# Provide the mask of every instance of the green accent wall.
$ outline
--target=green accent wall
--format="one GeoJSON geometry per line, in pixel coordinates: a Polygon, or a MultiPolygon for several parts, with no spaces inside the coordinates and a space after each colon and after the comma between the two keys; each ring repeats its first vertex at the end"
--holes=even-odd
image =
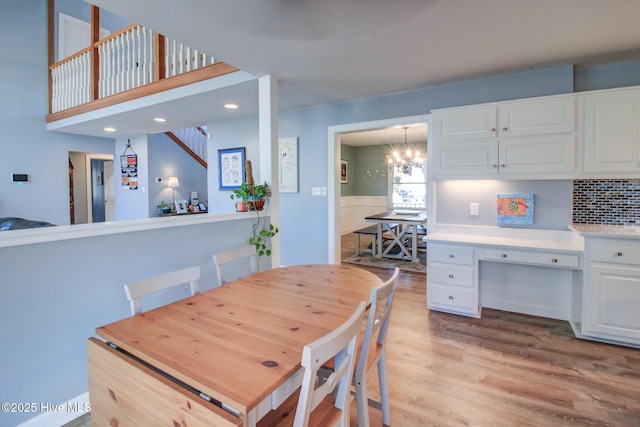
{"type": "Polygon", "coordinates": [[[348,179],[349,183],[341,185],[341,196],[388,196],[388,171],[386,163],[386,155],[390,150],[389,145],[381,145],[358,147],[350,146],[342,144],[341,149],[341,159],[349,161],[348,179]]]}

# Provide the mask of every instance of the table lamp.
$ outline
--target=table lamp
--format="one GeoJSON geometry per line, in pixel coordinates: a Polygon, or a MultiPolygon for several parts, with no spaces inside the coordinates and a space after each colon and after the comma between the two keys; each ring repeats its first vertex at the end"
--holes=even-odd
{"type": "Polygon", "coordinates": [[[174,205],[175,205],[175,188],[178,188],[179,186],[179,181],[177,177],[173,176],[168,178],[167,186],[170,188],[172,188],[173,194],[172,196],[174,205]]]}

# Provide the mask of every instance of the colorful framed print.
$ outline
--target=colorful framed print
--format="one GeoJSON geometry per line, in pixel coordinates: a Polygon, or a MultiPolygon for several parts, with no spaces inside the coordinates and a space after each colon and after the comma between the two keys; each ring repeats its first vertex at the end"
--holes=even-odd
{"type": "Polygon", "coordinates": [[[245,180],[245,150],[244,146],[239,148],[226,149],[218,150],[219,170],[219,190],[231,190],[238,189],[245,180]]]}

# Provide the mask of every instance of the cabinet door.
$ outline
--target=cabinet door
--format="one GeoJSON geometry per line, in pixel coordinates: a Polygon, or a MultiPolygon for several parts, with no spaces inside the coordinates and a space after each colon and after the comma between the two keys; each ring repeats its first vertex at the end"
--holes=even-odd
{"type": "Polygon", "coordinates": [[[638,307],[640,307],[640,268],[630,268],[596,264],[590,268],[590,285],[586,290],[585,294],[583,318],[583,334],[611,339],[632,339],[635,343],[640,343],[640,315],[638,315],[638,307]]]}
{"type": "Polygon", "coordinates": [[[640,172],[640,91],[629,91],[589,95],[585,97],[585,172],[640,172]]]}
{"type": "Polygon", "coordinates": [[[559,99],[543,100],[538,100],[506,104],[499,107],[498,133],[500,137],[522,136],[565,133],[573,133],[576,129],[576,97],[568,97],[559,99]]]}
{"type": "Polygon", "coordinates": [[[562,134],[558,135],[547,135],[499,139],[499,175],[537,174],[545,175],[554,174],[566,174],[569,179],[576,170],[576,136],[572,134],[562,134]]]}
{"type": "Polygon", "coordinates": [[[447,140],[462,140],[487,138],[496,136],[496,129],[497,111],[496,107],[479,107],[477,108],[465,108],[453,110],[441,111],[435,111],[432,116],[433,136],[435,142],[447,140]]]}
{"type": "Polygon", "coordinates": [[[498,144],[497,140],[478,140],[467,142],[452,142],[437,144],[433,144],[432,165],[434,173],[434,177],[460,175],[466,176],[470,175],[477,176],[495,176],[498,172],[498,144]]]}

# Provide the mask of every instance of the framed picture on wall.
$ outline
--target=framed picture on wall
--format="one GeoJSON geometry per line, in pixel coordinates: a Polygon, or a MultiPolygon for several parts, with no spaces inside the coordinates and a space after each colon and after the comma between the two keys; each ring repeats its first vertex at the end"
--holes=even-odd
{"type": "Polygon", "coordinates": [[[244,146],[239,148],[226,149],[218,150],[219,170],[219,190],[229,190],[238,189],[245,180],[245,150],[244,146]]]}
{"type": "Polygon", "coordinates": [[[341,160],[340,171],[340,183],[348,183],[348,161],[346,160],[341,160]]]}

